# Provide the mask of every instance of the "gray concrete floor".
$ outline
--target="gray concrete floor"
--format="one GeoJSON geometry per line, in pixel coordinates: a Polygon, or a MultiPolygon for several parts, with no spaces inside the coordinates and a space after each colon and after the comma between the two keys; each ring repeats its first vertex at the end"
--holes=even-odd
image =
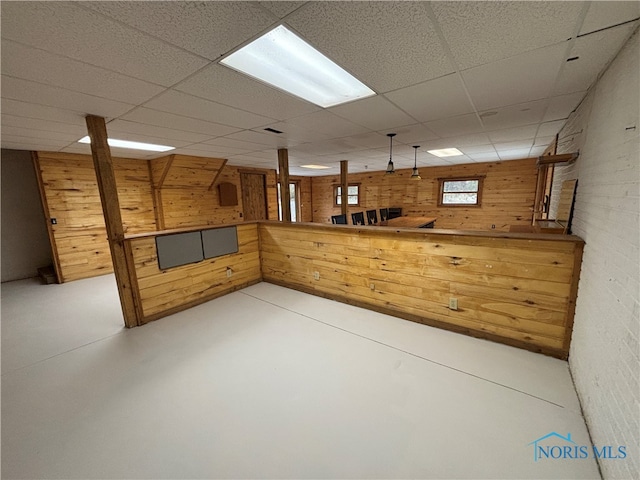
{"type": "Polygon", "coordinates": [[[588,446],[589,440],[566,362],[509,347],[448,332],[263,283],[135,329],[124,330],[114,278],[110,275],[61,285],[41,285],[33,279],[2,284],[2,478],[556,478],[600,478],[594,459],[534,459],[533,441],[553,431],[588,446]]]}

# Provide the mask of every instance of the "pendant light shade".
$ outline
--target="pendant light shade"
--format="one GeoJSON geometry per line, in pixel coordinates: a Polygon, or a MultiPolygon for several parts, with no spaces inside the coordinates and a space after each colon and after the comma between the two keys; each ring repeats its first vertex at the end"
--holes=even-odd
{"type": "Polygon", "coordinates": [[[414,150],[414,166],[411,177],[409,178],[412,180],[421,180],[421,176],[419,174],[417,167],[417,149],[421,147],[419,146],[413,146],[414,150]]]}
{"type": "Polygon", "coordinates": [[[386,171],[386,174],[394,174],[395,172],[394,165],[392,159],[392,141],[393,137],[397,134],[393,133],[388,133],[387,135],[390,139],[390,155],[389,160],[386,171]]]}

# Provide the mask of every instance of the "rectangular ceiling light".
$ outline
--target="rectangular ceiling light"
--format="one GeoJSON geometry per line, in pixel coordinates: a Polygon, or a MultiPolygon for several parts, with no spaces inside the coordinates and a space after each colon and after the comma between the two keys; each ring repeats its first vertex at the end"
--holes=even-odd
{"type": "Polygon", "coordinates": [[[315,169],[328,169],[332,167],[322,165],[310,164],[306,165],[301,165],[302,168],[315,169]]]}
{"type": "Polygon", "coordinates": [[[446,157],[463,155],[463,153],[456,148],[444,148],[446,149],[428,150],[428,153],[440,157],[446,157]]]}
{"type": "MultiPolygon", "coordinates": [[[[109,146],[114,147],[120,148],[142,150],[158,152],[163,152],[175,149],[175,147],[169,146],[145,143],[130,141],[108,138],[108,142],[109,146]]],[[[91,142],[89,136],[85,136],[78,141],[80,143],[90,144],[91,142]]]]}
{"type": "Polygon", "coordinates": [[[322,107],[326,108],[354,100],[375,95],[375,92],[354,77],[281,24],[266,34],[221,60],[222,64],[322,107]]]}

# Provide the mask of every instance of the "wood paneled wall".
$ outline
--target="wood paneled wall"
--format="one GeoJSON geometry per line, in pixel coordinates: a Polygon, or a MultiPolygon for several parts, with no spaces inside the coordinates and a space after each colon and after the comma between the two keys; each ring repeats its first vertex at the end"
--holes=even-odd
{"type": "MultiPolygon", "coordinates": [[[[266,174],[267,181],[267,203],[269,219],[278,219],[276,170],[246,169],[225,165],[224,160],[219,159],[173,155],[175,158],[169,172],[174,171],[176,161],[178,161],[181,174],[175,178],[167,178],[160,188],[160,195],[156,194],[156,206],[163,223],[160,228],[170,229],[222,224],[243,221],[242,185],[240,179],[240,170],[266,174]],[[238,206],[220,206],[217,184],[221,182],[227,182],[235,185],[238,193],[238,206]]],[[[162,170],[161,166],[153,167],[154,162],[159,164],[165,159],[151,160],[155,183],[162,170]]]]}
{"type": "MultiPolygon", "coordinates": [[[[432,216],[437,217],[435,228],[475,230],[491,230],[494,224],[497,231],[508,231],[510,225],[531,225],[537,178],[535,158],[511,161],[469,164],[441,167],[420,167],[421,181],[410,181],[411,169],[397,170],[395,175],[386,175],[383,171],[367,173],[349,174],[349,183],[359,183],[361,187],[360,206],[348,208],[352,212],[389,207],[402,207],[404,215],[432,216]],[[481,207],[438,207],[439,183],[437,178],[466,177],[478,175],[485,176],[481,207]]],[[[312,177],[313,222],[330,223],[330,217],[340,213],[340,208],[333,205],[333,187],[339,184],[339,176],[312,177]]]]}
{"type": "Polygon", "coordinates": [[[144,323],[190,307],[260,281],[261,273],[257,223],[237,224],[238,243],[239,249],[238,253],[206,260],[196,263],[164,270],[158,269],[155,235],[152,234],[126,240],[131,250],[137,283],[136,294],[141,312],[141,322],[144,323]],[[232,270],[231,276],[227,277],[227,268],[232,270]]]}
{"type": "MultiPolygon", "coordinates": [[[[151,161],[121,158],[113,158],[124,229],[127,234],[153,232],[157,230],[225,224],[243,221],[243,209],[239,168],[226,165],[226,160],[178,155],[172,155],[151,161]],[[236,184],[238,195],[238,206],[220,207],[217,185],[220,181],[236,184]]],[[[57,223],[48,225],[53,254],[60,281],[65,282],[110,273],[113,269],[106,234],[105,226],[92,158],[88,155],[47,152],[36,152],[34,156],[47,218],[55,218],[57,223]]],[[[269,220],[278,218],[276,177],[275,170],[253,170],[266,175],[269,220]]]]}
{"type": "MultiPolygon", "coordinates": [[[[45,216],[50,219],[55,218],[56,224],[48,224],[61,283],[113,272],[112,263],[92,158],[90,155],[44,152],[37,152],[34,156],[42,192],[45,196],[45,216]]],[[[156,230],[154,211],[149,170],[147,161],[121,158],[113,158],[122,218],[125,232],[129,234],[156,230]]]]}
{"type": "Polygon", "coordinates": [[[578,237],[567,236],[484,233],[462,235],[451,232],[388,229],[383,227],[328,226],[317,224],[293,224],[261,223],[259,227],[263,280],[420,322],[564,358],[568,355],[583,245],[578,237]],[[448,309],[451,297],[458,300],[458,311],[448,309]],[[314,272],[319,272],[319,280],[314,280],[314,272]]]}

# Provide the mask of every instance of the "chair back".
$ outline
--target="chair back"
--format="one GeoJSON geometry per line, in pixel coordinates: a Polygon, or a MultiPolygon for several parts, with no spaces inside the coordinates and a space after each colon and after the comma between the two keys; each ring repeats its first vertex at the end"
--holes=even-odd
{"type": "Polygon", "coordinates": [[[332,223],[333,224],[347,224],[347,221],[346,214],[342,214],[338,215],[334,215],[331,217],[332,223]]]}
{"type": "Polygon", "coordinates": [[[353,213],[351,214],[352,218],[352,221],[353,225],[364,225],[364,212],[356,212],[358,213],[353,213]]]}
{"type": "Polygon", "coordinates": [[[380,211],[380,221],[383,222],[388,220],[388,208],[382,208],[378,211],[380,211]]]}
{"type": "Polygon", "coordinates": [[[374,225],[378,223],[377,214],[376,210],[372,210],[367,210],[366,212],[368,225],[374,225]]]}

